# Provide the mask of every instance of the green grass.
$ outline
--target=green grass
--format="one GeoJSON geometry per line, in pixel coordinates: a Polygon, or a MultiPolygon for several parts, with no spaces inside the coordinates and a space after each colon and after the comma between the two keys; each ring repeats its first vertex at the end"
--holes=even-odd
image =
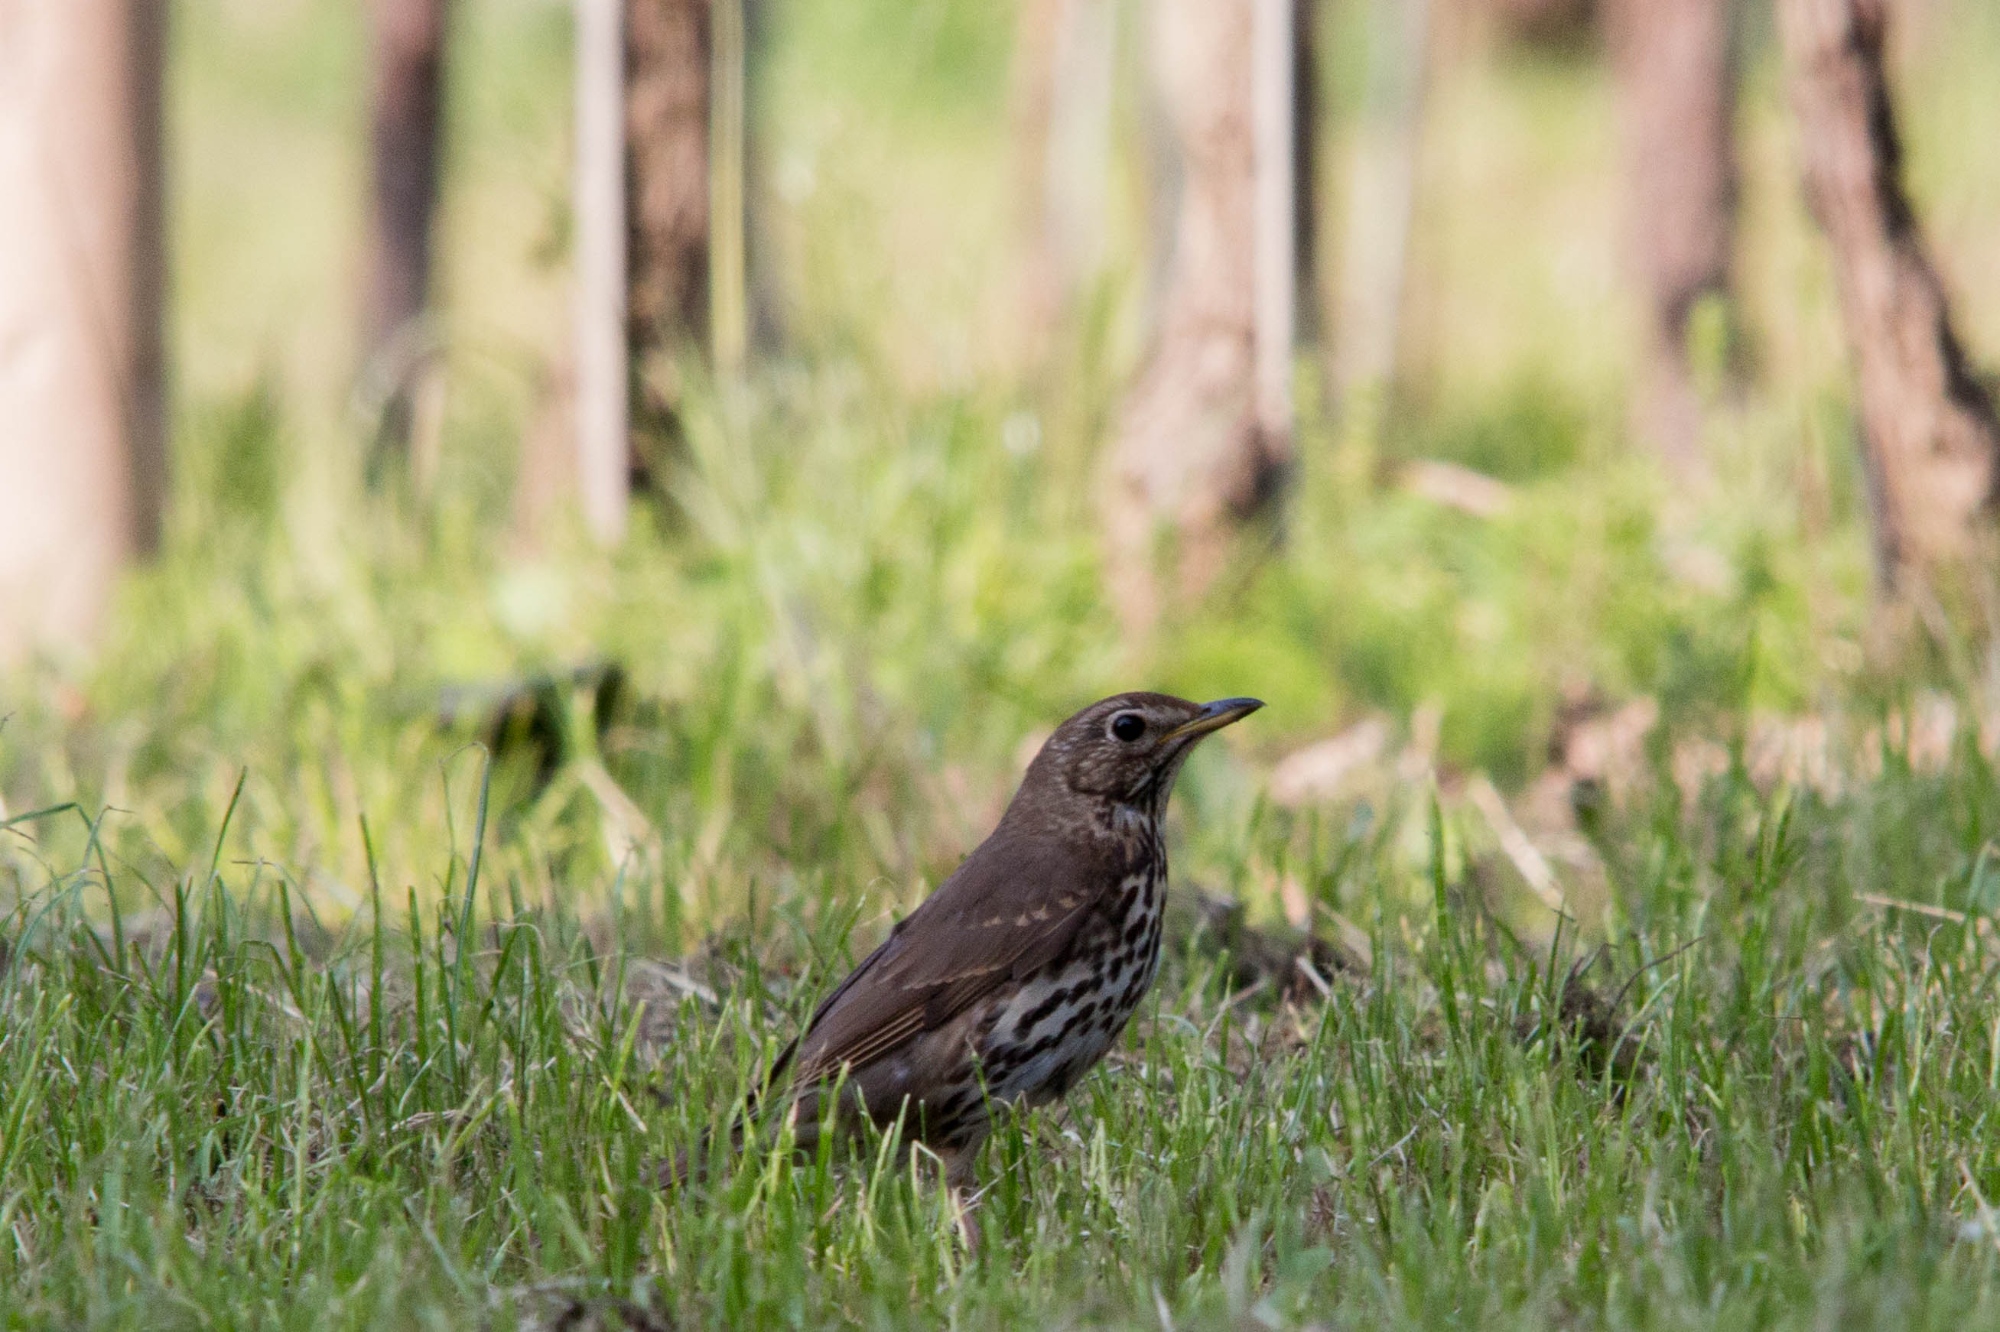
{"type": "Polygon", "coordinates": [[[1527,909],[1482,864],[1476,840],[1414,799],[1370,822],[1246,814],[1229,853],[1193,857],[1204,875],[1283,864],[1367,934],[1373,966],[1303,1006],[1227,990],[1214,960],[1175,955],[1123,1047],[1061,1107],[1006,1125],[986,1152],[981,1252],[960,1252],[938,1191],[872,1145],[851,1163],[752,1149],[702,1186],[666,1196],[651,1183],[657,1162],[719,1124],[816,996],[880,929],[856,920],[842,872],[772,902],[681,966],[656,961],[673,877],[635,869],[588,910],[510,870],[491,817],[471,824],[430,899],[385,882],[346,921],[319,921],[290,874],[237,857],[234,837],[118,915],[133,874],[101,852],[51,865],[32,846],[78,810],[17,818],[6,837],[15,875],[41,878],[0,932],[0,1316],[14,1326],[547,1326],[577,1303],[641,1308],[675,1325],[1001,1326],[1022,1323],[1203,1326],[1971,1327],[2000,1325],[2000,1152],[1994,936],[1996,772],[1968,745],[1938,774],[1899,765],[1842,800],[1758,793],[1739,776],[1632,813],[1600,835],[1612,889],[1602,953],[1507,925],[1527,909]],[[1557,998],[1571,971],[1622,997],[1618,1059],[1560,1021],[1557,998]],[[1856,892],[1907,900],[1928,914],[1857,903],[1856,892]]]}

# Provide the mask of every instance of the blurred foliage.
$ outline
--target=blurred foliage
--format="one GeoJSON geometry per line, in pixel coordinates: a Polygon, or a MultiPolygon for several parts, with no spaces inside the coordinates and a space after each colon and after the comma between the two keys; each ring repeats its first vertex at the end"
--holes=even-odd
{"type": "MultiPolygon", "coordinates": [[[[556,0],[470,0],[456,10],[438,330],[443,410],[435,480],[366,497],[356,478],[373,406],[351,388],[363,50],[357,14],[332,0],[183,3],[176,31],[177,491],[169,553],[128,588],[101,658],[20,675],[0,735],[0,789],[11,809],[74,798],[121,808],[104,835],[166,876],[213,844],[238,771],[248,772],[233,838],[356,901],[363,815],[395,875],[415,878],[461,830],[471,726],[446,720],[449,699],[610,660],[626,673],[619,717],[564,722],[604,740],[548,788],[509,777],[501,817],[549,874],[581,883],[610,869],[613,814],[579,774],[599,759],[660,839],[715,879],[712,906],[726,913],[831,845],[854,848],[849,881],[912,894],[976,837],[1008,788],[1022,740],[1097,693],[1146,683],[1197,694],[1256,692],[1275,704],[1244,744],[1267,760],[1368,714],[1438,713],[1442,763],[1519,783],[1540,768],[1564,697],[1657,698],[1669,731],[1736,732],[1750,715],[1878,707],[1906,686],[1862,669],[1869,577],[1860,482],[1826,275],[1791,179],[1769,43],[1754,43],[1745,102],[1745,218],[1739,318],[1696,321],[1712,401],[1709,484],[1675,495],[1630,444],[1623,420],[1632,316],[1616,264],[1618,181],[1609,89],[1596,63],[1456,48],[1435,92],[1421,161],[1404,384],[1378,408],[1322,406],[1314,348],[1302,362],[1301,464],[1289,507],[1206,604],[1183,608],[1149,645],[1125,643],[1099,577],[1094,486],[1097,456],[1144,336],[1147,183],[1136,15],[1121,14],[1108,265],[1046,347],[1021,351],[1019,170],[1009,136],[1010,10],[961,0],[758,5],[754,86],[759,260],[783,340],[742,385],[714,385],[688,366],[688,439],[615,556],[562,527],[525,532],[514,498],[523,452],[565,430],[568,9],[556,0]],[[1410,488],[1407,467],[1449,461],[1505,483],[1504,512],[1473,517],[1410,488]]],[[[1909,47],[1927,77],[1906,80],[1914,172],[1950,258],[1987,253],[2000,152],[1942,118],[1981,78],[1963,45],[1999,37],[1980,19],[1950,43],[1920,25],[1909,47]]],[[[1342,0],[1325,17],[1326,167],[1339,182],[1362,99],[1369,6],[1342,0]]],[[[1243,789],[1222,749],[1191,773],[1194,791],[1243,789]]],[[[1963,293],[1975,344],[2000,304],[1977,284],[1963,293]]]]}

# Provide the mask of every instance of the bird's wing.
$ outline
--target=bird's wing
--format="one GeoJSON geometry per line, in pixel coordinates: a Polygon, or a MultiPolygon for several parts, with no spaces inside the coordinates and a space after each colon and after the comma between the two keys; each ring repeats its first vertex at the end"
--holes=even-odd
{"type": "Polygon", "coordinates": [[[802,1037],[773,1070],[774,1082],[790,1061],[793,1086],[807,1084],[831,1075],[842,1066],[862,1066],[923,1031],[937,1028],[1001,984],[1030,974],[1052,962],[1065,950],[1106,885],[1117,881],[1068,848],[1040,839],[997,835],[986,841],[820,1004],[802,1037]]]}

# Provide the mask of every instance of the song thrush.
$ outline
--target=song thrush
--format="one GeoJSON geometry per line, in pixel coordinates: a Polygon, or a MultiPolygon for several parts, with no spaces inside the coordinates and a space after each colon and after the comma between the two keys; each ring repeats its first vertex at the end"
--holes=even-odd
{"type": "MultiPolygon", "coordinates": [[[[833,1120],[862,1115],[885,1127],[901,1119],[904,1135],[936,1153],[954,1196],[964,1198],[994,1105],[1038,1105],[1065,1094],[1117,1039],[1156,975],[1168,869],[1161,823],[1174,780],[1196,741],[1262,707],[1256,699],[1232,698],[1201,705],[1163,694],[1135,692],[1104,699],[1069,718],[1043,745],[995,831],[820,1004],[803,1033],[778,1057],[766,1081],[764,1099],[790,1105],[800,1151],[810,1151],[833,1120]],[[836,1084],[841,1088],[837,1116],[827,1104],[836,1084]]],[[[685,1177],[686,1158],[669,1175],[685,1177]]]]}

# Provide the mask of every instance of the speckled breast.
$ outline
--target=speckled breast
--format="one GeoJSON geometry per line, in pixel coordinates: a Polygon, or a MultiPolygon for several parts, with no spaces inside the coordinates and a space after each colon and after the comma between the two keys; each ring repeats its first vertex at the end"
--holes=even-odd
{"type": "Polygon", "coordinates": [[[1071,947],[1042,973],[1028,979],[984,1016],[976,1046],[988,1096],[995,1100],[1038,1104],[1062,1095],[1099,1060],[1121,1033],[1156,975],[1159,959],[1166,873],[1164,856],[1151,856],[1123,880],[1103,910],[1081,929],[1071,947]]]}

